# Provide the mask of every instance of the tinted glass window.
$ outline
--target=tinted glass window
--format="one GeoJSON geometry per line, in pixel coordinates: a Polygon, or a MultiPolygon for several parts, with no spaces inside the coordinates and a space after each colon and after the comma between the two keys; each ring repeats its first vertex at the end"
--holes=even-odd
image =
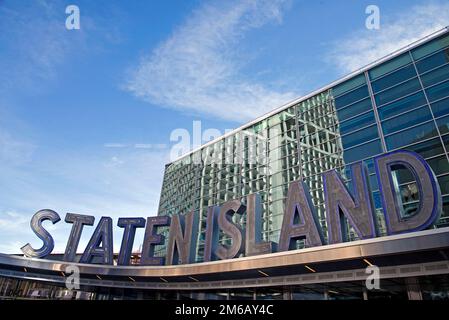
{"type": "Polygon", "coordinates": [[[447,79],[448,77],[449,79],[449,65],[445,65],[445,66],[439,68],[426,74],[421,76],[421,79],[423,83],[424,87],[427,87],[447,79]]]}
{"type": "Polygon", "coordinates": [[[410,80],[402,84],[387,90],[380,93],[375,96],[376,102],[378,106],[399,98],[416,91],[420,89],[421,87],[419,82],[416,78],[411,80],[410,80]]]}
{"type": "Polygon", "coordinates": [[[382,126],[384,134],[389,134],[394,132],[426,121],[432,119],[430,111],[428,105],[421,108],[408,113],[393,118],[382,123],[382,126]]]}
{"type": "Polygon", "coordinates": [[[401,55],[389,61],[384,63],[377,67],[376,67],[369,71],[370,79],[373,80],[378,78],[382,76],[411,62],[411,58],[408,52],[406,53],[401,55]]]}
{"type": "Polygon", "coordinates": [[[430,88],[426,89],[426,92],[430,102],[437,100],[444,97],[449,96],[449,81],[447,81],[440,84],[430,88]]]}
{"type": "Polygon", "coordinates": [[[373,199],[374,205],[376,209],[382,208],[382,202],[381,197],[379,192],[374,192],[373,195],[373,199]]]}
{"type": "Polygon", "coordinates": [[[449,148],[449,135],[445,135],[444,137],[443,135],[443,142],[445,146],[446,150],[448,150],[449,148]]]}
{"type": "Polygon", "coordinates": [[[420,60],[421,61],[416,62],[416,66],[419,72],[422,73],[435,68],[448,62],[449,62],[449,49],[444,50],[424,59],[420,60]]]}
{"type": "Polygon", "coordinates": [[[444,153],[444,151],[441,142],[439,138],[435,138],[427,141],[416,144],[415,145],[406,147],[405,150],[408,150],[416,152],[422,156],[422,157],[426,158],[430,157],[444,153]]]}
{"type": "Polygon", "coordinates": [[[343,156],[346,163],[350,163],[359,160],[372,156],[379,154],[382,152],[381,143],[380,145],[380,140],[376,140],[366,144],[344,151],[344,152],[343,156]]]}
{"type": "Polygon", "coordinates": [[[432,137],[436,135],[436,128],[433,121],[427,123],[392,135],[385,138],[386,143],[388,150],[394,149],[426,139],[432,137]]]}
{"type": "Polygon", "coordinates": [[[372,109],[371,100],[372,99],[368,98],[361,101],[344,108],[341,109],[337,111],[337,114],[340,121],[343,121],[358,114],[360,114],[364,112],[372,109]]]}
{"type": "Polygon", "coordinates": [[[399,83],[416,76],[416,72],[415,69],[413,65],[410,65],[403,68],[377,80],[373,82],[372,83],[372,88],[374,93],[376,93],[380,91],[390,87],[398,83],[399,83]]]}
{"type": "Polygon", "coordinates": [[[449,98],[448,98],[441,100],[431,104],[431,106],[434,116],[437,117],[444,115],[448,113],[449,113],[449,98]]]}
{"type": "Polygon", "coordinates": [[[342,141],[343,145],[344,148],[348,148],[359,144],[376,138],[377,136],[378,138],[378,133],[377,126],[375,125],[368,128],[363,129],[358,131],[342,137],[342,141]]]}
{"type": "Polygon", "coordinates": [[[346,92],[362,85],[366,83],[365,74],[360,74],[362,75],[356,76],[356,77],[336,86],[332,89],[334,97],[336,97],[346,92]]]}
{"type": "Polygon", "coordinates": [[[406,97],[402,99],[389,104],[385,105],[378,109],[380,119],[382,120],[393,116],[406,111],[426,104],[426,100],[423,92],[422,91],[406,97]]]}
{"type": "Polygon", "coordinates": [[[442,196],[449,193],[449,175],[445,175],[447,176],[439,177],[438,180],[440,186],[442,196]]]}
{"type": "Polygon", "coordinates": [[[349,120],[342,123],[340,123],[340,130],[341,134],[345,134],[355,130],[366,126],[375,122],[374,114],[373,112],[369,112],[367,113],[349,120]]]}
{"type": "Polygon", "coordinates": [[[449,34],[446,34],[432,41],[413,50],[412,49],[412,54],[414,58],[416,60],[421,58],[434,52],[449,46],[449,34]]]}
{"type": "Polygon", "coordinates": [[[445,117],[438,119],[437,120],[437,124],[441,134],[444,134],[449,132],[449,116],[445,116],[445,117]]]}
{"type": "Polygon", "coordinates": [[[428,160],[427,161],[433,170],[436,175],[444,174],[445,173],[449,172],[449,163],[445,155],[442,156],[428,160]]]}
{"type": "Polygon", "coordinates": [[[366,85],[363,86],[350,92],[335,99],[335,104],[337,109],[339,109],[350,104],[368,96],[368,90],[366,85]]]}

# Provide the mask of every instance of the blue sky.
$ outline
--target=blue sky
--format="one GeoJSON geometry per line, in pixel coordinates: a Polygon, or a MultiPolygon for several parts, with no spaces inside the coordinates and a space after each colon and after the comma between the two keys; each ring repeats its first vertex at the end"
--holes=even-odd
{"type": "MultiPolygon", "coordinates": [[[[325,85],[349,72],[444,26],[449,25],[449,4],[445,1],[364,1],[360,0],[328,1],[273,0],[221,1],[90,1],[0,0],[0,158],[0,252],[17,253],[27,241],[37,248],[41,244],[29,228],[29,220],[37,210],[47,208],[57,211],[63,220],[67,212],[95,215],[97,223],[101,216],[112,216],[116,225],[118,216],[156,216],[164,166],[169,160],[171,132],[179,127],[192,131],[192,121],[200,120],[203,129],[215,128],[221,131],[234,128],[293,99],[325,85]],[[72,3],[80,8],[81,30],[67,30],[65,8],[72,3]],[[365,9],[370,3],[380,7],[380,30],[367,30],[365,9]]],[[[70,228],[64,221],[53,225],[45,224],[55,237],[55,252],[63,252],[70,228]]],[[[80,245],[82,252],[94,228],[86,227],[80,245]]],[[[122,232],[115,226],[114,250],[119,250],[122,232]]],[[[137,235],[136,249],[143,234],[141,229],[137,235]]]]}

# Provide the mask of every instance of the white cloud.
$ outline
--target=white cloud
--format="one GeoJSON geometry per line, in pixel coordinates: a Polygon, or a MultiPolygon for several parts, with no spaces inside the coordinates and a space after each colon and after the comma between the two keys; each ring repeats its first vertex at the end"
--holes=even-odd
{"type": "Polygon", "coordinates": [[[120,43],[121,35],[119,31],[119,24],[123,21],[120,14],[114,5],[102,6],[105,10],[104,17],[94,11],[84,10],[81,6],[81,28],[77,30],[66,30],[65,21],[68,16],[64,11],[68,3],[62,0],[17,1],[5,2],[0,0],[0,29],[8,32],[0,32],[1,49],[0,54],[0,93],[18,92],[40,92],[50,82],[62,78],[61,70],[67,70],[76,65],[73,61],[87,54],[94,54],[102,51],[105,43],[116,44],[120,43]]]}
{"type": "Polygon", "coordinates": [[[428,4],[409,7],[405,7],[401,13],[390,17],[382,15],[382,7],[380,7],[380,14],[381,24],[379,30],[372,30],[364,29],[353,33],[344,39],[340,39],[333,44],[334,49],[330,53],[328,57],[328,62],[335,65],[343,72],[347,73],[355,70],[411,43],[431,33],[449,25],[449,3],[447,2],[433,2],[428,4]]]}
{"type": "MultiPolygon", "coordinates": [[[[14,137],[8,132],[2,128],[0,128],[0,160],[2,164],[9,163],[19,164],[24,163],[30,161],[31,156],[34,150],[35,150],[35,146],[31,143],[20,140],[14,137]]],[[[0,125],[4,122],[0,121],[0,125]]]]}
{"type": "MultiPolygon", "coordinates": [[[[62,221],[53,226],[49,221],[46,226],[55,239],[55,252],[63,252],[72,226],[63,222],[66,212],[94,215],[97,223],[102,215],[113,217],[114,229],[114,250],[119,251],[123,231],[116,226],[118,217],[135,216],[144,217],[157,215],[164,165],[168,160],[168,150],[114,149],[107,149],[100,147],[96,150],[78,150],[74,152],[61,151],[44,153],[39,147],[32,151],[31,161],[14,162],[16,161],[2,162],[0,169],[0,238],[0,253],[20,253],[20,248],[29,241],[36,249],[42,244],[29,227],[29,221],[34,213],[42,209],[53,209],[60,215],[62,221]]],[[[85,227],[78,251],[83,251],[93,231],[94,227],[85,227]]],[[[143,236],[143,230],[139,229],[136,236],[135,249],[140,246],[143,236]]],[[[15,143],[27,145],[25,141],[15,138],[15,143]]]]}
{"type": "Polygon", "coordinates": [[[0,7],[0,29],[9,31],[1,33],[0,38],[4,50],[0,58],[0,65],[2,72],[0,77],[1,83],[0,88],[5,91],[13,88],[24,87],[28,90],[34,90],[41,85],[41,81],[56,78],[56,68],[65,61],[65,57],[72,45],[76,46],[79,42],[71,38],[64,26],[65,16],[56,10],[57,4],[43,0],[25,4],[16,3],[0,7]]]}
{"type": "MultiPolygon", "coordinates": [[[[292,99],[295,95],[289,91],[281,92],[267,84],[259,82],[243,75],[240,71],[246,60],[238,54],[238,46],[248,31],[271,22],[281,23],[282,19],[282,11],[287,4],[286,0],[248,0],[238,2],[204,5],[193,13],[191,17],[164,42],[157,47],[150,55],[143,58],[137,68],[131,72],[125,88],[135,95],[152,103],[175,109],[213,115],[225,119],[241,121],[251,119],[292,99]]],[[[245,53],[247,59],[249,53],[245,53]]]]}

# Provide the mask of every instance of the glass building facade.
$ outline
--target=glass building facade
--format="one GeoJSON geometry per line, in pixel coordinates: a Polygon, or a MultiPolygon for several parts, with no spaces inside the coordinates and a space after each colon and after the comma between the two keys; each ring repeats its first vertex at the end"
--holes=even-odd
{"type": "MultiPolygon", "coordinates": [[[[322,173],[335,168],[351,188],[351,164],[363,160],[367,168],[381,236],[386,234],[384,218],[373,158],[382,153],[397,150],[409,150],[419,153],[432,167],[440,186],[443,205],[442,213],[434,229],[356,242],[341,243],[312,250],[289,250],[272,255],[248,257],[243,259],[215,261],[207,264],[170,266],[140,266],[140,252],[133,253],[130,266],[87,264],[74,263],[80,270],[80,289],[70,290],[66,287],[69,274],[61,254],[54,254],[45,259],[33,259],[0,253],[0,299],[148,299],[285,300],[340,300],[344,299],[449,300],[449,227],[449,207],[449,29],[446,28],[301,99],[296,100],[193,151],[166,165],[158,215],[185,214],[193,210],[200,222],[195,260],[202,263],[207,213],[209,206],[219,206],[228,201],[237,199],[245,203],[248,194],[260,193],[263,206],[263,239],[278,242],[289,184],[302,178],[307,184],[323,230],[327,235],[322,173]],[[379,266],[379,288],[368,290],[366,266],[379,266]]],[[[403,217],[413,215],[419,204],[419,193],[413,177],[403,166],[394,168],[394,180],[401,202],[403,217]]],[[[234,222],[245,228],[246,213],[233,215],[234,222]]],[[[349,240],[357,240],[357,234],[348,227],[349,240]]],[[[165,256],[165,247],[159,245],[155,255],[165,256]]],[[[225,245],[232,241],[222,233],[219,240],[225,245]]],[[[303,242],[297,241],[297,248],[305,247],[303,242]]],[[[167,227],[157,232],[168,234],[167,227]]]]}
{"type": "MultiPolygon", "coordinates": [[[[194,209],[200,220],[196,260],[202,262],[207,208],[234,199],[240,199],[244,204],[247,194],[256,193],[261,194],[263,206],[263,240],[278,241],[289,183],[302,178],[307,183],[323,229],[326,233],[324,194],[321,173],[336,168],[347,182],[351,180],[349,166],[353,163],[362,160],[367,166],[381,235],[385,235],[385,229],[377,179],[373,166],[373,157],[382,153],[400,149],[415,151],[425,158],[433,169],[440,185],[443,202],[443,212],[437,225],[441,227],[449,225],[449,81],[449,33],[447,32],[404,50],[376,64],[300,100],[224,136],[166,165],[158,215],[184,214],[194,209]]],[[[395,171],[397,187],[402,199],[403,215],[412,215],[419,201],[417,188],[412,176],[404,169],[399,168],[395,171]]],[[[235,222],[244,226],[246,217],[234,215],[235,222]]],[[[351,240],[358,239],[352,230],[348,230],[351,240]]],[[[225,244],[229,240],[223,234],[220,241],[225,244]]],[[[157,254],[164,255],[164,248],[160,247],[157,254]]],[[[299,249],[304,244],[298,242],[299,249]]]]}

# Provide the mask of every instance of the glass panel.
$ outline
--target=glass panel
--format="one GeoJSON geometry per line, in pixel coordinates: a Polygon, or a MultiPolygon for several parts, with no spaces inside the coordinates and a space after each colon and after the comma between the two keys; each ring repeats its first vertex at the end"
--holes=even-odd
{"type": "Polygon", "coordinates": [[[449,150],[449,135],[445,135],[444,137],[443,135],[443,142],[446,148],[446,150],[449,150]]]}
{"type": "Polygon", "coordinates": [[[428,105],[421,108],[413,111],[406,114],[403,114],[399,116],[386,121],[382,123],[382,126],[384,134],[388,134],[414,125],[420,123],[424,122],[431,119],[431,115],[428,105]]]}
{"type": "Polygon", "coordinates": [[[449,62],[449,49],[446,49],[431,56],[417,62],[416,65],[417,68],[420,73],[423,73],[427,71],[435,68],[448,62],[449,62]]]}
{"type": "Polygon", "coordinates": [[[446,156],[444,155],[439,157],[428,160],[427,161],[433,170],[436,175],[445,174],[443,173],[449,172],[449,161],[448,161],[446,156]]]}
{"type": "Polygon", "coordinates": [[[385,105],[378,109],[380,119],[382,120],[386,118],[391,117],[400,113],[426,104],[426,100],[423,91],[418,92],[418,93],[411,95],[387,105],[385,105]]]}
{"type": "Polygon", "coordinates": [[[439,38],[435,39],[428,43],[412,50],[412,54],[415,60],[419,59],[423,57],[441,49],[447,46],[449,46],[449,34],[445,34],[447,35],[440,36],[439,38]]]}
{"type": "Polygon", "coordinates": [[[426,89],[426,92],[430,102],[437,100],[444,97],[449,96],[449,81],[447,81],[435,86],[428,89],[426,89]]]}
{"type": "Polygon", "coordinates": [[[376,93],[380,91],[390,87],[398,83],[399,83],[416,76],[417,75],[415,69],[413,65],[409,65],[405,67],[373,82],[372,83],[372,88],[374,93],[376,93]]]}
{"type": "Polygon", "coordinates": [[[422,157],[426,158],[430,157],[444,153],[444,151],[441,142],[439,138],[435,138],[421,143],[416,144],[412,146],[409,146],[403,149],[416,152],[422,156],[422,157]]]}
{"type": "Polygon", "coordinates": [[[411,62],[411,59],[407,51],[407,53],[401,55],[389,61],[384,63],[380,66],[376,67],[369,71],[370,79],[372,80],[376,79],[385,74],[401,67],[411,62]]]}
{"type": "Polygon", "coordinates": [[[372,99],[368,98],[364,100],[363,100],[352,105],[341,109],[337,111],[337,114],[340,121],[343,121],[351,117],[369,110],[372,109],[371,100],[372,99]]]}
{"type": "Polygon", "coordinates": [[[374,163],[373,159],[368,159],[364,160],[364,162],[366,165],[368,169],[369,174],[371,174],[375,173],[374,163]]]}
{"type": "Polygon", "coordinates": [[[445,117],[437,119],[437,124],[441,134],[444,134],[449,132],[449,116],[445,116],[445,117]]]}
{"type": "Polygon", "coordinates": [[[440,227],[444,227],[449,226],[449,197],[443,197],[443,211],[438,222],[438,226],[440,227]]]}
{"type": "Polygon", "coordinates": [[[335,105],[337,109],[339,109],[352,103],[362,99],[363,98],[369,96],[368,90],[366,85],[364,85],[364,86],[348,93],[335,99],[335,105]]]}
{"type": "Polygon", "coordinates": [[[377,105],[379,106],[386,103],[411,93],[417,91],[421,88],[419,81],[415,78],[395,87],[394,87],[376,95],[375,98],[377,105]]]}
{"type": "Polygon", "coordinates": [[[370,175],[369,178],[370,182],[371,190],[377,190],[379,189],[377,177],[376,175],[370,175]]]}
{"type": "Polygon", "coordinates": [[[449,79],[449,65],[444,65],[446,66],[441,67],[422,76],[421,77],[422,82],[424,87],[427,87],[447,79],[448,77],[449,79]]]}
{"type": "Polygon", "coordinates": [[[359,144],[376,138],[377,136],[378,138],[378,133],[377,126],[375,125],[370,127],[369,127],[353,133],[342,137],[343,146],[345,149],[359,144]]]}
{"type": "Polygon", "coordinates": [[[381,147],[380,140],[376,140],[366,144],[344,151],[343,157],[344,156],[345,163],[351,163],[355,161],[359,160],[382,153],[382,149],[381,147]]]}
{"type": "Polygon", "coordinates": [[[336,97],[342,94],[359,86],[366,83],[366,80],[364,74],[360,74],[360,75],[353,78],[343,83],[338,85],[332,89],[334,97],[336,97]]]}
{"type": "Polygon", "coordinates": [[[447,176],[439,177],[438,180],[440,186],[442,196],[443,195],[445,195],[449,193],[449,175],[445,175],[447,176]]]}
{"type": "Polygon", "coordinates": [[[374,113],[373,111],[367,113],[349,120],[342,123],[340,123],[340,134],[344,134],[348,133],[357,129],[359,129],[375,122],[374,113]]]}
{"type": "Polygon", "coordinates": [[[394,173],[393,173],[396,179],[398,184],[402,184],[410,182],[412,182],[415,180],[413,175],[411,171],[402,165],[397,168],[395,168],[394,173]]]}
{"type": "Polygon", "coordinates": [[[373,195],[373,199],[374,205],[376,209],[382,208],[382,200],[379,192],[374,192],[373,195]]]}
{"type": "Polygon", "coordinates": [[[410,144],[432,137],[436,135],[436,129],[433,121],[398,133],[387,137],[385,139],[387,147],[389,150],[398,148],[402,146],[410,144]]]}
{"type": "Polygon", "coordinates": [[[448,113],[449,113],[449,98],[447,98],[431,104],[431,106],[434,116],[437,117],[444,115],[448,113]]]}

